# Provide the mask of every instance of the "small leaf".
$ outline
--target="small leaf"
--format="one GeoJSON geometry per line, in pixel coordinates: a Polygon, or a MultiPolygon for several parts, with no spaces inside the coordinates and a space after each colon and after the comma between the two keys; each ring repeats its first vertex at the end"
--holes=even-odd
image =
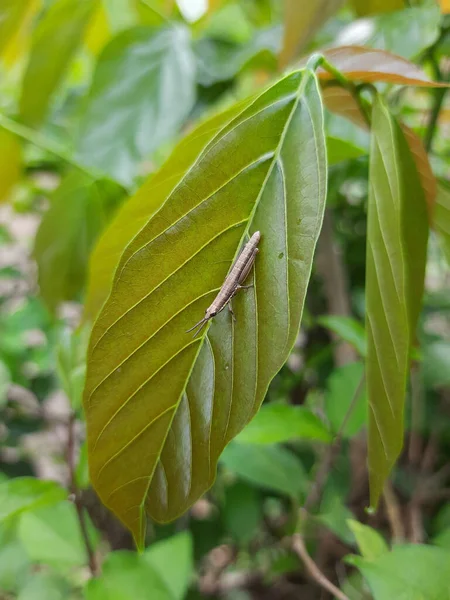
{"type": "Polygon", "coordinates": [[[262,506],[260,494],[255,488],[241,481],[238,481],[226,489],[222,511],[225,529],[228,534],[241,545],[248,544],[256,534],[261,523],[262,517],[262,506]]]}
{"type": "Polygon", "coordinates": [[[21,145],[17,137],[0,127],[0,203],[8,200],[10,193],[14,186],[19,180],[21,175],[22,157],[21,145]]]}
{"type": "Polygon", "coordinates": [[[359,353],[363,358],[366,354],[366,334],[363,325],[354,318],[334,315],[324,315],[317,320],[319,324],[329,329],[341,337],[345,341],[351,344],[359,353]]]}
{"type": "Polygon", "coordinates": [[[383,537],[374,529],[355,520],[351,519],[346,522],[354,534],[360,552],[365,559],[370,560],[376,559],[376,558],[390,551],[383,537]]]}
{"type": "Polygon", "coordinates": [[[367,154],[367,150],[348,141],[327,135],[327,149],[328,163],[330,166],[348,160],[354,159],[367,154]]]}
{"type": "Polygon", "coordinates": [[[51,505],[58,502],[66,497],[67,493],[64,489],[54,482],[41,480],[31,477],[20,477],[9,480],[0,483],[0,522],[18,515],[23,512],[28,511],[40,506],[51,505]]]}
{"type": "MultiPolygon", "coordinates": [[[[37,562],[65,566],[77,565],[81,566],[86,564],[88,559],[77,516],[75,506],[67,500],[54,505],[37,508],[22,515],[19,525],[18,535],[31,560],[37,562]]],[[[94,538],[95,531],[91,524],[87,531],[92,542],[94,538]]]]}
{"type": "Polygon", "coordinates": [[[182,600],[186,594],[192,577],[194,572],[192,536],[187,532],[182,532],[167,539],[153,544],[147,548],[142,557],[147,564],[157,573],[165,584],[170,593],[173,600],[182,600]]]}
{"type": "Polygon", "coordinates": [[[133,598],[141,600],[176,600],[157,571],[149,565],[144,556],[128,551],[116,551],[108,554],[102,566],[102,573],[99,577],[89,580],[85,589],[86,600],[129,600],[133,598]]]}
{"type": "Polygon", "coordinates": [[[450,189],[442,184],[438,186],[438,192],[436,197],[436,201],[434,213],[434,226],[439,236],[443,251],[449,265],[450,265],[450,189]]]}
{"type": "Polygon", "coordinates": [[[330,433],[320,419],[305,407],[274,403],[270,403],[262,406],[254,418],[238,436],[237,441],[247,444],[270,444],[291,441],[298,441],[303,439],[327,442],[331,441],[330,433]]]}
{"type": "Polygon", "coordinates": [[[87,166],[92,165],[126,186],[130,186],[138,172],[141,161],[152,153],[164,142],[175,136],[191,110],[195,99],[195,75],[193,54],[190,48],[188,32],[184,27],[178,25],[164,28],[140,27],[127,30],[119,34],[106,46],[99,59],[88,98],[86,110],[81,122],[77,156],[80,161],[87,166]]]}
{"type": "MultiPolygon", "coordinates": [[[[343,46],[322,51],[323,55],[350,80],[365,82],[384,82],[408,85],[436,87],[448,87],[448,84],[431,81],[422,70],[410,61],[386,51],[368,48],[361,46],[343,46]]],[[[333,75],[321,67],[316,73],[321,81],[329,81],[334,79],[333,75]]]]}
{"type": "Polygon", "coordinates": [[[54,193],[48,210],[42,220],[36,236],[34,253],[38,266],[38,277],[41,294],[50,308],[54,309],[61,301],[75,299],[82,289],[85,282],[89,255],[98,236],[111,216],[121,194],[121,190],[109,182],[97,181],[77,171],[73,171],[68,174],[54,193]]]}
{"type": "MultiPolygon", "coordinates": [[[[332,430],[337,433],[340,429],[348,411],[354,399],[355,394],[360,386],[364,373],[364,364],[356,362],[335,369],[329,378],[327,384],[327,392],[325,396],[325,405],[326,415],[330,422],[332,430]]],[[[349,438],[357,434],[365,425],[367,421],[367,395],[364,387],[361,391],[355,405],[343,431],[341,432],[343,436],[349,438]]]]}
{"type": "Polygon", "coordinates": [[[284,0],[284,33],[283,46],[279,58],[280,68],[283,69],[312,39],[317,31],[340,7],[344,0],[322,0],[319,2],[311,2],[308,0],[284,0]]]}
{"type": "Polygon", "coordinates": [[[24,76],[20,101],[20,114],[24,122],[29,125],[38,126],[44,118],[46,114],[50,98],[60,83],[66,71],[70,61],[81,41],[84,30],[95,6],[95,2],[88,0],[57,0],[39,22],[34,32],[30,57],[24,76]]]}
{"type": "Polygon", "coordinates": [[[326,191],[326,163],[322,108],[315,75],[307,70],[292,73],[262,93],[204,124],[149,182],[117,217],[128,219],[110,225],[123,244],[121,250],[108,232],[103,239],[111,240],[116,259],[122,253],[118,267],[112,263],[109,278],[115,270],[113,287],[94,325],[90,343],[84,403],[87,421],[91,480],[104,502],[131,528],[139,545],[143,543],[145,522],[144,507],[156,521],[172,520],[184,512],[214,482],[218,458],[229,441],[238,434],[257,412],[272,378],[285,362],[297,336],[317,237],[321,227],[326,191]],[[249,232],[261,231],[260,249],[253,272],[254,287],[237,295],[233,305],[238,325],[232,325],[228,311],[223,311],[199,338],[186,333],[212,301],[249,232]]]}
{"type": "Polygon", "coordinates": [[[450,562],[450,553],[443,549],[430,546],[412,544],[394,547],[391,552],[383,554],[375,559],[370,560],[360,557],[348,557],[347,561],[356,566],[366,579],[375,600],[390,600],[394,599],[403,600],[441,600],[448,598],[448,578],[442,574],[447,573],[450,562]]]}
{"type": "Polygon", "coordinates": [[[403,418],[407,377],[409,370],[411,347],[422,302],[428,233],[425,198],[410,150],[400,127],[378,97],[374,104],[373,113],[369,181],[368,229],[366,275],[366,325],[368,346],[366,370],[369,404],[368,455],[372,506],[376,505],[386,479],[401,450],[403,442],[403,418]]]}
{"type": "Polygon", "coordinates": [[[297,499],[304,494],[307,483],[307,476],[299,459],[291,452],[283,447],[275,446],[258,446],[232,442],[224,451],[220,459],[221,464],[225,466],[241,478],[261,488],[275,491],[297,499]]]}

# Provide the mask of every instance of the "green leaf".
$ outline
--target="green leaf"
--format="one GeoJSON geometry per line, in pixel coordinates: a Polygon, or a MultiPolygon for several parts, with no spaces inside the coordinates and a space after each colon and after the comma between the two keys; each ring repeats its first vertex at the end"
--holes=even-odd
{"type": "Polygon", "coordinates": [[[17,540],[12,540],[7,544],[0,548],[0,592],[5,594],[4,598],[8,598],[7,592],[17,592],[20,588],[23,581],[28,575],[31,567],[29,559],[21,543],[17,540]]]}
{"type": "Polygon", "coordinates": [[[314,521],[321,524],[332,531],[337,537],[349,545],[354,544],[354,535],[348,524],[349,520],[353,519],[353,514],[345,504],[344,496],[334,491],[331,486],[325,493],[321,505],[319,513],[313,517],[314,521]]]}
{"type": "Polygon", "coordinates": [[[194,571],[192,538],[189,532],[182,532],[167,539],[151,545],[142,556],[144,560],[160,577],[174,600],[183,600],[187,591],[194,571]]]}
{"type": "Polygon", "coordinates": [[[255,488],[241,481],[238,481],[226,489],[222,512],[225,527],[228,534],[241,545],[249,543],[253,538],[257,532],[262,520],[262,505],[260,495],[255,488]]]}
{"type": "Polygon", "coordinates": [[[424,194],[413,159],[401,128],[378,97],[374,103],[372,122],[372,136],[369,177],[368,231],[366,273],[366,312],[367,350],[366,373],[369,406],[368,457],[372,507],[376,505],[385,481],[401,450],[403,442],[403,422],[407,375],[409,371],[411,348],[421,307],[423,292],[428,233],[428,219],[424,194]]]}
{"type": "Polygon", "coordinates": [[[175,598],[162,579],[157,571],[151,568],[144,556],[126,551],[116,551],[108,554],[102,568],[102,575],[89,581],[85,589],[86,600],[127,600],[134,598],[141,600],[174,600],[175,598]]]}
{"type": "Polygon", "coordinates": [[[133,225],[121,225],[134,235],[122,255],[111,292],[94,326],[90,343],[84,403],[87,420],[91,479],[102,500],[131,528],[140,545],[144,536],[144,507],[156,521],[167,521],[180,515],[214,482],[217,461],[224,447],[256,414],[269,384],[287,358],[297,336],[317,237],[321,227],[326,191],[326,163],[321,102],[315,77],[309,70],[292,73],[258,96],[204,125],[199,134],[211,140],[198,154],[199,138],[192,138],[186,154],[175,153],[166,167],[145,186],[145,200],[138,205],[133,199],[128,215],[135,214],[133,225]],[[233,305],[238,323],[233,327],[228,311],[223,311],[199,338],[185,332],[199,319],[220,288],[232,261],[250,231],[261,230],[260,251],[254,268],[254,287],[237,295],[233,305]]]}
{"type": "Polygon", "coordinates": [[[76,411],[81,407],[82,395],[85,380],[86,364],[86,355],[88,342],[90,331],[88,327],[84,326],[74,331],[66,330],[62,332],[56,351],[57,371],[64,391],[70,401],[72,408],[76,411]]]}
{"type": "Polygon", "coordinates": [[[383,554],[372,561],[357,556],[347,557],[347,561],[356,566],[362,573],[368,583],[375,600],[441,600],[448,599],[448,579],[446,575],[450,561],[450,552],[430,546],[418,545],[395,546],[391,552],[383,554]]]}
{"type": "Polygon", "coordinates": [[[24,586],[22,586],[16,600],[65,600],[72,597],[70,594],[70,588],[67,582],[62,578],[50,573],[38,572],[28,579],[24,586]]]}
{"type": "Polygon", "coordinates": [[[440,532],[435,536],[433,537],[432,542],[435,545],[450,551],[450,528],[447,528],[440,532]]]}
{"type": "Polygon", "coordinates": [[[443,340],[439,340],[425,344],[423,350],[423,375],[425,383],[427,387],[441,388],[445,388],[450,385],[450,342],[443,340]]]}
{"type": "Polygon", "coordinates": [[[112,40],[103,51],[98,62],[84,115],[80,127],[80,137],[78,143],[78,159],[88,166],[92,165],[128,187],[139,171],[140,162],[151,154],[164,142],[175,136],[191,110],[195,99],[195,78],[194,59],[190,48],[188,32],[184,27],[178,25],[166,28],[138,27],[124,31],[112,40]]]}
{"type": "Polygon", "coordinates": [[[334,315],[326,315],[318,318],[318,323],[329,329],[338,335],[344,340],[352,345],[359,353],[362,357],[366,357],[366,334],[363,325],[354,318],[334,315]]]}
{"type": "Polygon", "coordinates": [[[354,159],[367,154],[366,148],[356,145],[349,141],[335,137],[327,136],[327,149],[328,163],[330,166],[348,160],[354,159]]]}
{"type": "Polygon", "coordinates": [[[351,4],[358,15],[366,15],[375,13],[381,13],[386,12],[390,13],[398,9],[402,9],[405,5],[405,0],[351,0],[351,4]]]}
{"type": "MultiPolygon", "coordinates": [[[[369,18],[354,21],[340,31],[336,41],[336,46],[366,46],[381,50],[385,50],[408,59],[415,58],[426,48],[433,44],[436,40],[440,32],[441,14],[438,5],[429,3],[428,6],[418,6],[379,15],[369,18]]],[[[366,5],[366,0],[361,0],[366,5]]],[[[386,0],[392,5],[391,0],[386,0]]]]}
{"type": "Polygon", "coordinates": [[[39,22],[33,35],[30,57],[24,76],[20,101],[20,116],[27,125],[38,126],[46,115],[50,97],[57,88],[65,73],[71,59],[81,42],[83,34],[96,3],[91,0],[58,0],[50,6],[49,10],[39,22]]]}
{"type": "MultiPolygon", "coordinates": [[[[18,533],[19,537],[31,560],[38,562],[64,566],[85,565],[88,559],[77,516],[75,506],[67,500],[50,507],[46,506],[23,514],[20,520],[18,533]]],[[[95,530],[90,526],[87,531],[92,541],[94,537],[95,530]]]]}
{"type": "MultiPolygon", "coordinates": [[[[332,429],[336,433],[339,431],[364,376],[364,365],[359,362],[355,362],[335,369],[329,378],[327,384],[327,391],[325,397],[325,410],[332,429]]],[[[343,431],[341,432],[344,437],[350,438],[358,433],[367,421],[367,395],[364,387],[360,392],[359,397],[354,406],[343,431]]]]}
{"type": "Polygon", "coordinates": [[[0,522],[40,506],[56,504],[67,496],[67,492],[60,486],[54,482],[41,480],[31,477],[21,477],[9,480],[0,483],[0,522]]]}
{"type": "Polygon", "coordinates": [[[85,282],[89,257],[93,246],[98,236],[108,221],[121,193],[121,189],[111,183],[103,181],[96,181],[77,171],[72,171],[64,179],[53,195],[50,207],[43,218],[36,236],[34,253],[38,266],[38,277],[41,295],[52,310],[62,301],[75,299],[82,289],[85,282]]]}
{"type": "Polygon", "coordinates": [[[239,435],[237,439],[240,443],[261,444],[269,444],[306,439],[327,442],[331,441],[331,435],[321,420],[306,407],[273,403],[262,406],[254,418],[239,435]]]}
{"type": "Polygon", "coordinates": [[[275,446],[255,446],[234,442],[225,449],[220,460],[221,464],[225,466],[241,478],[261,488],[272,490],[297,499],[304,493],[307,482],[307,476],[299,459],[291,452],[283,447],[275,446]]]}
{"type": "Polygon", "coordinates": [[[435,204],[433,217],[434,221],[434,227],[438,233],[442,248],[448,263],[450,266],[450,189],[443,185],[439,185],[435,204]]]}
{"type": "Polygon", "coordinates": [[[224,81],[234,78],[245,66],[254,65],[276,68],[276,56],[280,48],[282,30],[280,26],[258,30],[250,42],[238,45],[223,40],[210,38],[202,38],[197,41],[194,46],[198,66],[197,79],[203,86],[209,86],[220,81],[224,81]]]}
{"type": "Polygon", "coordinates": [[[363,557],[368,560],[372,560],[377,558],[383,554],[384,554],[390,551],[383,537],[374,529],[355,520],[351,519],[347,521],[347,523],[354,535],[360,551],[363,557]]]}
{"type": "MultiPolygon", "coordinates": [[[[9,200],[10,195],[15,185],[19,181],[21,173],[22,155],[21,145],[18,138],[8,131],[5,130],[0,127],[0,203],[9,200]]],[[[0,13],[0,28],[1,26],[1,11],[0,13]]]]}
{"type": "Polygon", "coordinates": [[[9,386],[11,382],[11,375],[9,370],[6,364],[0,359],[0,408],[6,404],[7,400],[7,393],[9,386]]]}

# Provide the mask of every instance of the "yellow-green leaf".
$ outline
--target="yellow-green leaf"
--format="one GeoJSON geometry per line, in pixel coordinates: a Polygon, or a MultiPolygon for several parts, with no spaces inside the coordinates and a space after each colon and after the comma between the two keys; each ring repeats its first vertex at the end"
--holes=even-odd
{"type": "Polygon", "coordinates": [[[83,39],[83,34],[96,3],[96,0],[59,0],[51,6],[34,31],[30,56],[22,84],[20,103],[20,113],[23,120],[29,125],[37,126],[45,117],[50,99],[65,74],[70,60],[83,39]]]}
{"type": "Polygon", "coordinates": [[[31,24],[32,19],[39,8],[40,0],[3,0],[0,5],[0,54],[7,65],[13,64],[22,54],[27,45],[29,34],[28,30],[31,24]]]}
{"type": "Polygon", "coordinates": [[[257,97],[216,118],[201,127],[204,148],[194,136],[187,145],[187,152],[176,152],[166,167],[147,184],[143,203],[131,202],[138,225],[123,223],[130,237],[122,240],[123,252],[115,273],[111,292],[94,325],[90,342],[84,403],[87,421],[91,481],[105,504],[116,513],[134,535],[139,546],[145,539],[145,510],[157,521],[168,521],[182,514],[214,481],[218,459],[226,444],[241,430],[258,409],[270,382],[287,358],[297,336],[316,242],[322,221],[326,193],[326,153],[321,102],[315,75],[307,70],[290,74],[257,97]],[[228,312],[224,310],[196,340],[185,331],[199,320],[219,289],[233,260],[247,236],[257,230],[261,232],[260,250],[255,264],[254,287],[237,295],[233,305],[237,320],[234,325],[228,312]]]}
{"type": "Polygon", "coordinates": [[[20,178],[22,157],[21,146],[19,141],[16,136],[5,130],[0,127],[0,203],[8,200],[11,190],[20,178]]]}
{"type": "Polygon", "coordinates": [[[358,15],[363,16],[399,10],[405,7],[405,3],[404,0],[351,0],[351,3],[355,11],[358,15]]]}
{"type": "Polygon", "coordinates": [[[367,254],[366,273],[366,313],[367,351],[366,372],[369,401],[369,420],[368,443],[371,504],[376,505],[385,481],[401,450],[403,442],[403,418],[407,378],[409,369],[411,347],[415,337],[415,331],[422,300],[428,232],[428,223],[425,198],[416,167],[405,137],[398,123],[388,111],[381,99],[377,98],[374,103],[372,122],[372,138],[370,158],[367,254]]]}
{"type": "Polygon", "coordinates": [[[438,189],[434,211],[434,227],[438,233],[441,244],[448,263],[450,266],[450,191],[448,187],[441,184],[438,189]]]}

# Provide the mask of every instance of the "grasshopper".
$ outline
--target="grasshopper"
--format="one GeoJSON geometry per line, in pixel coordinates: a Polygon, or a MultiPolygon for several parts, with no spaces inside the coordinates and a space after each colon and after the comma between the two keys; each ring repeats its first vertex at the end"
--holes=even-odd
{"type": "Polygon", "coordinates": [[[242,285],[250,272],[259,250],[257,246],[261,237],[260,231],[256,231],[251,237],[236,260],[232,267],[216,297],[210,306],[206,309],[205,316],[191,328],[187,332],[191,331],[198,328],[193,337],[197,336],[210,319],[214,317],[224,309],[229,304],[231,313],[234,318],[230,303],[235,294],[241,289],[249,289],[252,285],[246,286],[242,285]]]}

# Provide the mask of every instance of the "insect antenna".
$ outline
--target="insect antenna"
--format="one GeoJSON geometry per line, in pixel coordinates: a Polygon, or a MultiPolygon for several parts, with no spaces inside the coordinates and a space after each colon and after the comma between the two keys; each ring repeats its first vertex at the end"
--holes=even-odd
{"type": "Polygon", "coordinates": [[[197,328],[198,327],[197,331],[194,333],[193,338],[195,338],[200,332],[206,324],[207,323],[209,319],[208,319],[204,317],[201,320],[192,327],[186,331],[186,333],[190,332],[197,328]]]}

